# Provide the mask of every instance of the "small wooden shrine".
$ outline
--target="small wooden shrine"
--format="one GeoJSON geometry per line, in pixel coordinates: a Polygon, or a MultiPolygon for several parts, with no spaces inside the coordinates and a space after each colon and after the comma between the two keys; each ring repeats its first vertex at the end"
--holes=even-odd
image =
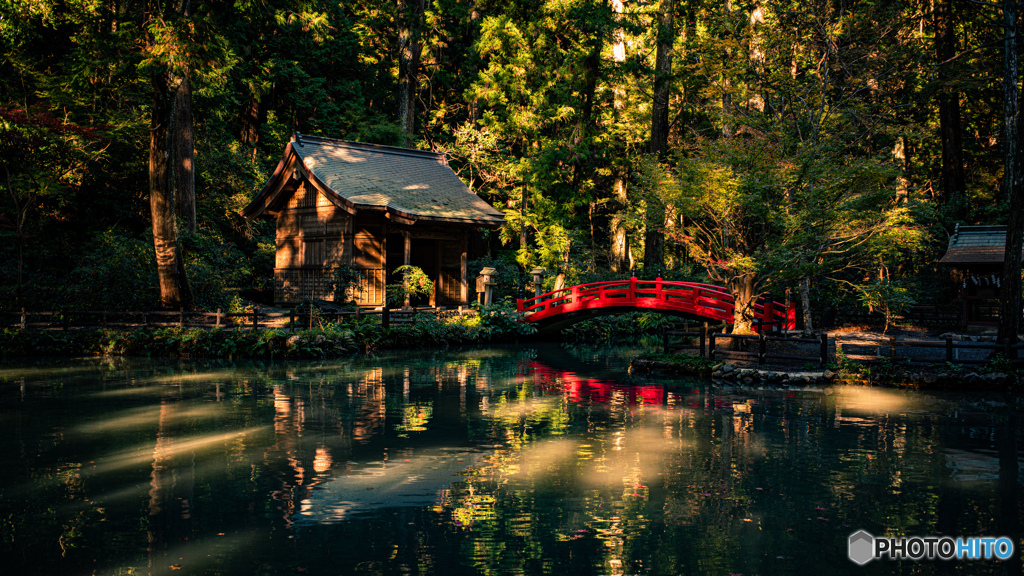
{"type": "Polygon", "coordinates": [[[359,276],[353,296],[359,306],[378,307],[385,304],[385,285],[401,281],[391,273],[405,263],[419,267],[434,281],[435,289],[428,302],[433,306],[455,306],[468,303],[467,250],[469,232],[481,228],[498,228],[504,221],[503,215],[469,190],[448,165],[444,155],[431,152],[330,139],[295,133],[285,148],[283,157],[269,181],[241,213],[245,218],[270,217],[276,219],[276,258],[274,276],[274,301],[278,304],[295,304],[307,299],[334,301],[336,294],[336,270],[350,266],[359,276]]]}
{"type": "Polygon", "coordinates": [[[960,324],[967,326],[998,326],[998,315],[1001,293],[1001,281],[1004,262],[1006,239],[1006,226],[962,226],[958,225],[948,244],[947,251],[938,263],[951,266],[952,277],[959,287],[962,310],[960,324]]]}

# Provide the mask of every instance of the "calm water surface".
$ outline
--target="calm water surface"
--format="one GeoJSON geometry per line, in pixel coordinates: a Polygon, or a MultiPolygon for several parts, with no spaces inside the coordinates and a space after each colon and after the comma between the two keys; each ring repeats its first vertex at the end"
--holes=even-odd
{"type": "Polygon", "coordinates": [[[942,395],[864,388],[795,391],[716,388],[697,381],[633,379],[623,369],[626,352],[567,352],[554,345],[384,354],[375,357],[308,363],[231,363],[214,361],[68,360],[0,363],[0,549],[7,574],[495,574],[617,575],[622,574],[1021,574],[1020,553],[1008,562],[874,562],[859,568],[846,558],[846,538],[860,528],[877,535],[1006,535],[1022,546],[1021,404],[1018,399],[979,394],[942,395]]]}

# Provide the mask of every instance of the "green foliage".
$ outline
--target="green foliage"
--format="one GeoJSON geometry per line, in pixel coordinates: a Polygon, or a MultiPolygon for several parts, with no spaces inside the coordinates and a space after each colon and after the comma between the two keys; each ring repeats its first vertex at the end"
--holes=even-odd
{"type": "Polygon", "coordinates": [[[675,318],[663,314],[653,313],[629,313],[610,316],[604,316],[582,321],[562,330],[562,337],[566,342],[578,344],[597,344],[606,345],[632,343],[640,342],[644,336],[656,336],[660,337],[661,331],[677,323],[675,318]]]}
{"type": "Polygon", "coordinates": [[[386,290],[388,305],[394,307],[403,305],[408,300],[415,306],[414,300],[428,298],[434,291],[434,283],[426,273],[418,267],[410,265],[404,265],[394,269],[393,276],[401,278],[401,283],[387,285],[386,290]]]}
{"type": "Polygon", "coordinates": [[[500,302],[509,299],[513,300],[518,298],[520,286],[526,284],[526,297],[532,297],[533,293],[532,282],[532,277],[528,277],[516,261],[514,251],[508,250],[503,250],[495,257],[485,257],[469,261],[467,266],[470,279],[470,299],[474,299],[475,287],[474,282],[476,277],[483,268],[490,267],[495,269],[494,279],[496,284],[492,288],[492,297],[494,302],[500,302]]]}
{"type": "Polygon", "coordinates": [[[67,301],[75,303],[76,308],[84,310],[148,310],[154,308],[159,299],[156,287],[156,272],[152,241],[124,236],[117,229],[109,229],[98,234],[88,243],[89,249],[82,257],[77,267],[71,272],[67,286],[67,301]]]}
{"type": "MultiPolygon", "coordinates": [[[[540,265],[549,271],[544,288],[622,277],[608,266],[613,227],[623,230],[634,261],[642,260],[646,236],[666,236],[665,278],[747,283],[752,293],[790,288],[801,279],[810,280],[815,305],[899,305],[896,285],[943,305],[953,295],[942,271],[934,263],[955,223],[1002,223],[1007,213],[1000,189],[1002,97],[999,75],[977,73],[1001,67],[999,50],[972,50],[936,67],[937,36],[921,25],[921,5],[910,3],[761,2],[676,4],[668,153],[657,159],[646,155],[651,135],[652,87],[657,28],[650,3],[617,4],[575,0],[498,3],[427,1],[423,18],[414,134],[406,134],[397,123],[399,25],[405,17],[393,2],[191,2],[191,13],[152,18],[147,6],[77,1],[0,4],[0,308],[146,308],[156,302],[152,258],[145,255],[150,219],[146,170],[153,96],[151,72],[169,70],[190,76],[194,101],[198,234],[182,238],[193,289],[201,307],[241,308],[245,300],[270,303],[275,241],[272,221],[244,221],[238,212],[269,177],[292,131],[448,152],[452,166],[472,190],[504,212],[508,223],[489,238],[496,257],[471,263],[471,275],[486,263],[499,269],[496,298],[515,297],[524,272],[540,265]],[[942,96],[966,94],[971,99],[956,98],[962,120],[963,189],[942,190],[947,167],[935,102],[942,96]],[[649,215],[665,207],[663,224],[649,215]]],[[[985,10],[958,12],[955,45],[984,46],[992,33],[985,10]]],[[[343,292],[351,278],[337,277],[336,292],[343,292]]]]}
{"type": "Polygon", "coordinates": [[[871,312],[878,310],[884,314],[887,329],[893,318],[908,310],[917,301],[909,289],[897,282],[884,280],[858,287],[861,304],[871,312]]]}

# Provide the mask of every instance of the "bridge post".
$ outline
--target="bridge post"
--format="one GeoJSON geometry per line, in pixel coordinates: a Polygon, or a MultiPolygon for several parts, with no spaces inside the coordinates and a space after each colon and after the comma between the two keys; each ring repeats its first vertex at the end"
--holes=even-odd
{"type": "Polygon", "coordinates": [[[715,334],[713,331],[708,334],[708,344],[709,342],[708,350],[708,359],[713,362],[715,359],[715,353],[716,341],[715,334]]]}
{"type": "MultiPolygon", "coordinates": [[[[774,318],[774,298],[772,292],[767,292],[764,297],[763,310],[763,320],[766,324],[772,322],[774,318]]],[[[769,331],[773,330],[772,324],[768,324],[768,329],[769,331]]]]}
{"type": "Polygon", "coordinates": [[[787,289],[786,294],[787,292],[786,317],[786,330],[796,330],[796,308],[795,297],[792,290],[787,289]]]}

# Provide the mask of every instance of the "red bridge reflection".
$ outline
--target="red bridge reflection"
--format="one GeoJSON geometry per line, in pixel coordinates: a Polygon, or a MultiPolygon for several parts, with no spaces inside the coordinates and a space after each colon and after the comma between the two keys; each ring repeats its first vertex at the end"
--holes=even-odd
{"type": "Polygon", "coordinates": [[[532,378],[535,386],[549,393],[562,393],[570,402],[584,404],[624,404],[630,406],[644,405],[648,406],[677,405],[682,404],[689,393],[699,393],[699,391],[665,389],[665,385],[655,384],[644,384],[640,385],[624,384],[594,378],[579,376],[574,372],[557,369],[536,361],[525,364],[523,376],[532,378]]]}

